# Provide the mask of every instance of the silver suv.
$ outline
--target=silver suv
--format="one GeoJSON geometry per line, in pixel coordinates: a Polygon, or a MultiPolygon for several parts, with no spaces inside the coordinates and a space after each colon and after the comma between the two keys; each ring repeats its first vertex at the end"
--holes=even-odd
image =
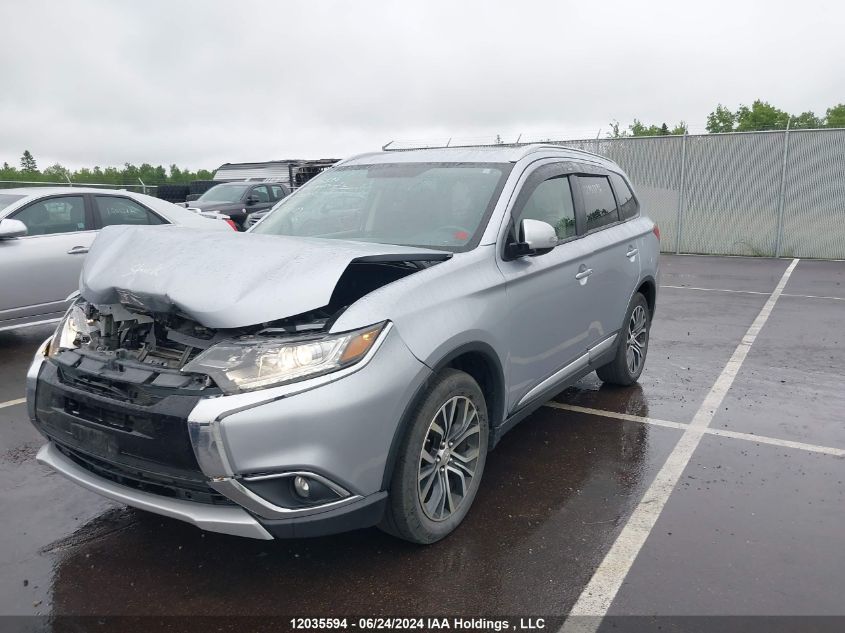
{"type": "Polygon", "coordinates": [[[559,391],[594,369],[603,381],[628,386],[644,369],[658,278],[659,231],[643,213],[627,179],[615,163],[595,155],[554,146],[499,146],[372,153],[345,160],[285,199],[247,233],[207,233],[116,226],[103,229],[85,261],[78,298],[34,360],[28,375],[28,405],[32,421],[49,440],[37,458],[80,484],[126,504],[191,522],[207,530],[265,539],[327,534],[376,524],[409,542],[430,543],[447,536],[465,517],[478,490],[489,450],[517,423],[559,391]]]}

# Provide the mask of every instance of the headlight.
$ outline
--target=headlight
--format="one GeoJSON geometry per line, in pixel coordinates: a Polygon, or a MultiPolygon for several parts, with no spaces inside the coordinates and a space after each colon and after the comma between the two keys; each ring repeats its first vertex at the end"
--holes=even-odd
{"type": "Polygon", "coordinates": [[[81,340],[88,337],[89,330],[90,330],[84,310],[79,304],[74,304],[67,312],[58,326],[49,345],[48,356],[53,357],[63,350],[74,349],[78,348],[81,340]]]}
{"type": "Polygon", "coordinates": [[[213,346],[182,367],[182,372],[207,374],[227,393],[243,392],[297,381],[329,373],[357,363],[369,352],[386,324],[381,323],[363,329],[319,338],[287,340],[278,338],[256,338],[224,341],[213,346]]]}

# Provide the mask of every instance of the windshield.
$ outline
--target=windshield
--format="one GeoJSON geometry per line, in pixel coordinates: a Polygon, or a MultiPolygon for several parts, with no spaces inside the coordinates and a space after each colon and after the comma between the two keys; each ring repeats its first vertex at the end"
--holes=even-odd
{"type": "Polygon", "coordinates": [[[317,237],[425,247],[453,251],[463,251],[474,247],[478,242],[512,165],[508,164],[431,163],[400,163],[392,164],[339,167],[329,170],[312,180],[294,195],[280,202],[268,216],[252,230],[256,233],[306,237],[317,237]]]}
{"type": "Polygon", "coordinates": [[[0,193],[0,211],[1,211],[13,203],[25,197],[24,195],[6,194],[0,193]]]}
{"type": "Polygon", "coordinates": [[[241,184],[221,184],[213,187],[200,196],[196,201],[208,202],[206,201],[219,202],[231,202],[229,203],[239,202],[249,185],[241,184]]]}

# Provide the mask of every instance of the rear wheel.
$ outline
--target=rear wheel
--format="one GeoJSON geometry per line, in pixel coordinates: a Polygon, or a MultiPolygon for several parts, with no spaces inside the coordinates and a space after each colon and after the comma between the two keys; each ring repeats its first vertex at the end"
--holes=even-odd
{"type": "Polygon", "coordinates": [[[428,544],[444,538],[458,526],[466,515],[476,495],[486,460],[489,431],[486,405],[482,392],[474,379],[464,372],[447,368],[438,376],[422,398],[400,450],[390,487],[390,497],[385,519],[381,527],[393,535],[415,543],[428,544]]]}
{"type": "Polygon", "coordinates": [[[650,313],[647,300],[641,293],[637,293],[632,300],[626,313],[625,324],[619,335],[622,339],[618,342],[616,355],[613,360],[595,371],[602,382],[624,386],[630,385],[637,381],[643,370],[648,348],[650,325],[650,313]]]}

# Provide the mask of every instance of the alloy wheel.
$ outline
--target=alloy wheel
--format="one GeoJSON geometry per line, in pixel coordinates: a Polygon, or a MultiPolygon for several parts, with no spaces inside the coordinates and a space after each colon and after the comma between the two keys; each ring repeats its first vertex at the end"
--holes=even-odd
{"type": "Polygon", "coordinates": [[[637,376],[643,364],[646,352],[647,336],[647,318],[645,308],[641,305],[637,305],[632,312],[630,318],[628,325],[628,337],[626,345],[626,356],[627,368],[632,376],[637,376]]]}
{"type": "Polygon", "coordinates": [[[431,421],[421,450],[418,472],[418,491],[421,507],[428,518],[435,521],[443,521],[453,515],[467,496],[478,465],[480,433],[480,422],[477,409],[468,397],[454,396],[441,406],[431,421]]]}

